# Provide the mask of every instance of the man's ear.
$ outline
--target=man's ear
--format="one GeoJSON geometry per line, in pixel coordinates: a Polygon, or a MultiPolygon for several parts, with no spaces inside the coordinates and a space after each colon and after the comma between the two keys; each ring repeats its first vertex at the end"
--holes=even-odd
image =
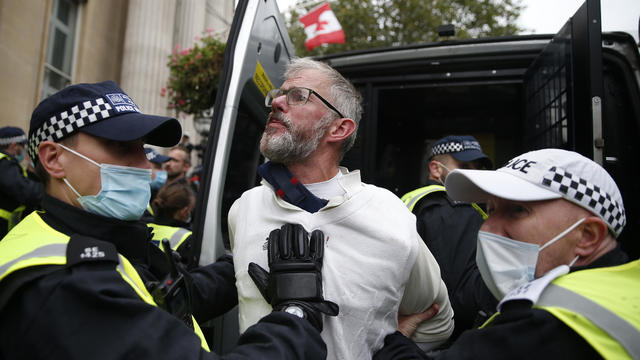
{"type": "Polygon", "coordinates": [[[38,157],[40,162],[43,167],[49,174],[53,178],[61,178],[65,177],[64,167],[60,161],[61,148],[52,141],[46,140],[39,144],[38,149],[38,157]]]}
{"type": "Polygon", "coordinates": [[[587,216],[581,225],[581,236],[576,246],[576,254],[582,257],[586,257],[594,253],[598,249],[600,245],[609,234],[607,225],[603,220],[596,216],[587,216]]]}
{"type": "Polygon", "coordinates": [[[428,165],[430,174],[432,178],[439,179],[441,178],[443,170],[442,168],[436,160],[431,160],[428,165]]]}
{"type": "Polygon", "coordinates": [[[355,123],[352,119],[348,118],[341,118],[334,121],[330,126],[327,132],[327,142],[337,142],[342,141],[351,135],[355,131],[356,127],[355,123]]]}

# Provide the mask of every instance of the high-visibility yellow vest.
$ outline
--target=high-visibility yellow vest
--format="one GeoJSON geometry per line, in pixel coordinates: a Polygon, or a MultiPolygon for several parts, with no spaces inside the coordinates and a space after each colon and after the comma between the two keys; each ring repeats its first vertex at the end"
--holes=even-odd
{"type": "MultiPolygon", "coordinates": [[[[558,277],[545,287],[534,306],[549,312],[577,333],[587,342],[605,359],[640,359],[640,259],[620,266],[598,268],[578,271],[558,277]]],[[[489,319],[482,327],[490,326],[499,313],[489,319]]]]}
{"type": "MultiPolygon", "coordinates": [[[[0,282],[11,273],[31,267],[45,265],[67,265],[67,259],[66,252],[70,237],[63,233],[57,231],[44,222],[37,211],[30,214],[13,229],[7,235],[0,243],[0,282]]],[[[124,282],[128,284],[143,301],[153,306],[158,306],[144,285],[138,273],[124,255],[118,254],[119,263],[114,270],[120,274],[124,282]]],[[[201,340],[201,347],[209,352],[209,348],[201,330],[195,319],[192,317],[194,331],[201,340]]]]}
{"type": "Polygon", "coordinates": [[[153,233],[152,242],[158,246],[162,249],[162,247],[160,244],[163,239],[168,239],[171,246],[171,249],[176,250],[181,246],[188,237],[192,235],[192,231],[179,227],[175,227],[150,223],[146,225],[153,229],[153,233]]]}
{"type": "MultiPolygon", "coordinates": [[[[0,208],[0,218],[5,219],[8,224],[7,231],[12,229],[22,218],[25,207],[24,205],[20,205],[14,209],[6,209],[0,208]]],[[[11,160],[9,156],[1,152],[0,153],[0,162],[4,159],[11,160]]],[[[21,165],[23,175],[24,177],[28,176],[26,171],[21,165]]]]}
{"type": "MultiPolygon", "coordinates": [[[[422,187],[405,194],[401,198],[401,199],[409,209],[412,213],[415,206],[421,199],[430,194],[437,192],[446,191],[445,187],[441,185],[427,185],[429,186],[422,187]]],[[[488,216],[476,203],[469,203],[482,216],[483,220],[486,220],[488,216]]]]}

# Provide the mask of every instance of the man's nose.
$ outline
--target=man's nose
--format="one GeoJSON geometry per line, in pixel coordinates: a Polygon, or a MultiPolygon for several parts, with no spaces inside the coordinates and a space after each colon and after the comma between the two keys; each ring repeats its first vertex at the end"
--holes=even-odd
{"type": "Polygon", "coordinates": [[[279,111],[286,112],[288,109],[287,96],[288,95],[284,94],[273,98],[272,103],[272,110],[275,111],[279,111]]]}
{"type": "Polygon", "coordinates": [[[503,236],[506,236],[502,224],[502,220],[498,214],[492,214],[485,220],[480,229],[480,231],[483,231],[503,236]]]}

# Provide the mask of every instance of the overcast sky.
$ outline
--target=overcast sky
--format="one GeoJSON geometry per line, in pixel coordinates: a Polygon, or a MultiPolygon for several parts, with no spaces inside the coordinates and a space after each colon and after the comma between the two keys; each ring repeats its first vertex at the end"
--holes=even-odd
{"type": "MultiPolygon", "coordinates": [[[[575,12],[585,0],[523,0],[522,4],[526,6],[525,10],[521,14],[519,21],[521,27],[528,29],[523,33],[535,33],[540,34],[557,32],[561,27],[575,12]]],[[[640,0],[601,0],[602,23],[603,31],[624,31],[630,33],[638,42],[638,23],[640,16],[640,0]]],[[[283,11],[297,1],[295,0],[276,0],[281,11],[283,11]]]]}

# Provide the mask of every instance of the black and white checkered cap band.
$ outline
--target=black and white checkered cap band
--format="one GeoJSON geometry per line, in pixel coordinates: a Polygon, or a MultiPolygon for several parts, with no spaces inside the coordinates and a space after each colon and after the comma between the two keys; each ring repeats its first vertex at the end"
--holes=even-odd
{"type": "Polygon", "coordinates": [[[452,153],[456,152],[460,152],[464,150],[464,145],[460,142],[450,142],[446,143],[438,144],[432,147],[432,156],[437,155],[452,153]]]}
{"type": "Polygon", "coordinates": [[[26,141],[26,135],[18,135],[20,136],[15,136],[8,138],[0,138],[0,145],[5,146],[3,145],[8,145],[13,143],[17,143],[26,141]]]}
{"type": "Polygon", "coordinates": [[[543,177],[542,184],[559,193],[563,194],[563,197],[584,207],[599,215],[608,225],[609,227],[617,236],[625,225],[626,221],[625,211],[622,205],[615,200],[607,193],[599,187],[584,179],[567,172],[563,169],[553,166],[543,177]]]}
{"type": "Polygon", "coordinates": [[[43,123],[41,127],[34,132],[30,137],[28,145],[29,156],[33,159],[37,158],[38,145],[43,141],[48,140],[58,141],[76,132],[82,127],[110,117],[114,115],[112,107],[104,98],[101,97],[94,100],[84,102],[75,106],[70,109],[52,117],[43,123]]]}

